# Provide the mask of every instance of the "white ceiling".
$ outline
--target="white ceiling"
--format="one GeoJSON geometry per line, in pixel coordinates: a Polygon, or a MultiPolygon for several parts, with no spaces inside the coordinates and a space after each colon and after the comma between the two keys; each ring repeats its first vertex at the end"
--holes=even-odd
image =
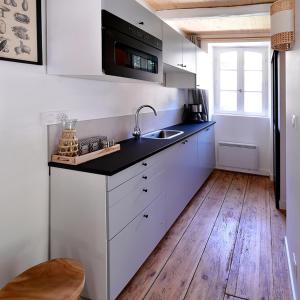
{"type": "Polygon", "coordinates": [[[224,7],[228,7],[248,5],[262,4],[275,2],[275,0],[144,0],[149,5],[155,10],[169,10],[176,9],[199,8],[205,8],[224,7]]]}
{"type": "Polygon", "coordinates": [[[204,35],[222,33],[230,33],[228,32],[237,33],[253,33],[253,32],[269,34],[270,28],[270,15],[236,15],[234,16],[226,16],[206,17],[192,18],[172,19],[166,20],[169,25],[179,28],[186,33],[191,34],[198,34],[199,36],[204,35]]]}
{"type": "Polygon", "coordinates": [[[157,10],[157,14],[170,25],[188,34],[196,34],[201,37],[208,37],[210,36],[218,38],[224,36],[229,37],[233,37],[238,34],[244,37],[270,37],[270,4],[273,0],[195,0],[145,0],[146,4],[157,10]],[[268,4],[261,4],[263,3],[270,3],[268,4]]]}

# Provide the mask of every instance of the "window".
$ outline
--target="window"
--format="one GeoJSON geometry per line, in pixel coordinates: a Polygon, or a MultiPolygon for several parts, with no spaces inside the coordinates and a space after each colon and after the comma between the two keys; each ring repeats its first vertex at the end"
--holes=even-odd
{"type": "Polygon", "coordinates": [[[214,50],[214,82],[215,104],[215,112],[220,113],[252,115],[267,115],[268,111],[268,64],[267,66],[268,51],[268,47],[231,48],[226,47],[216,47],[214,50]]]}

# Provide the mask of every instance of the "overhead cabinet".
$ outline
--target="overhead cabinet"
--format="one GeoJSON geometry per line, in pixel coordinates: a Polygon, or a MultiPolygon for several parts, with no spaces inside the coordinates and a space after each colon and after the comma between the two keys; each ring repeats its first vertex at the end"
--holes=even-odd
{"type": "Polygon", "coordinates": [[[196,88],[196,60],[197,46],[183,36],[168,25],[164,23],[163,26],[163,58],[165,78],[165,85],[169,87],[186,88],[196,88]]]}
{"type": "Polygon", "coordinates": [[[197,46],[183,36],[168,25],[164,23],[163,26],[163,62],[178,69],[194,73],[196,73],[196,52],[197,46]]]}
{"type": "Polygon", "coordinates": [[[214,125],[205,129],[146,159],[112,176],[106,176],[52,167],[51,170],[51,258],[68,257],[76,259],[82,262],[86,270],[86,286],[84,296],[94,300],[115,299],[124,288],[169,229],[197,191],[208,177],[215,166],[214,153],[214,125]]]}
{"type": "Polygon", "coordinates": [[[162,31],[163,21],[144,7],[138,3],[134,0],[102,0],[102,8],[121,18],[135,26],[145,31],[159,39],[162,39],[162,31]]]}
{"type": "Polygon", "coordinates": [[[162,82],[162,62],[160,58],[152,57],[150,52],[142,53],[142,50],[150,51],[153,43],[160,53],[161,51],[159,43],[155,44],[157,38],[161,44],[162,34],[162,22],[158,17],[134,0],[90,0],[83,4],[83,2],[78,0],[52,0],[47,2],[47,74],[73,76],[84,78],[106,80],[118,79],[118,75],[108,76],[102,63],[104,58],[106,62],[106,57],[107,53],[103,56],[103,47],[104,40],[102,28],[102,10],[105,10],[128,23],[126,29],[119,25],[120,35],[116,34],[114,38],[120,38],[120,43],[117,43],[119,48],[115,51],[120,53],[118,62],[115,53],[113,63],[120,67],[124,66],[124,75],[121,71],[119,76],[144,80],[162,82]],[[128,41],[129,45],[123,42],[125,37],[130,41],[130,34],[135,38],[136,48],[128,41]],[[149,80],[151,73],[156,73],[157,71],[159,76],[153,80],[149,80]],[[130,53],[130,62],[123,61],[130,53]],[[135,69],[131,72],[137,77],[131,77],[130,69],[135,69]],[[149,73],[148,76],[138,76],[143,73],[149,73]],[[128,50],[130,45],[132,50],[128,50]]]}
{"type": "Polygon", "coordinates": [[[183,38],[182,35],[166,24],[164,24],[163,27],[163,62],[171,66],[173,66],[182,69],[183,61],[183,53],[182,42],[183,38]]]}
{"type": "Polygon", "coordinates": [[[163,70],[165,75],[165,86],[181,88],[191,88],[196,86],[196,46],[182,35],[166,24],[153,13],[134,0],[90,0],[82,7],[82,1],[73,0],[71,5],[69,0],[52,0],[47,2],[47,74],[102,80],[119,81],[126,82],[135,79],[163,83],[163,70]],[[113,30],[107,26],[107,17],[103,18],[103,10],[121,19],[119,24],[116,20],[108,21],[113,30]]]}
{"type": "Polygon", "coordinates": [[[186,38],[183,38],[182,47],[183,48],[182,52],[183,56],[183,60],[182,65],[183,63],[183,69],[193,73],[196,73],[196,55],[197,51],[196,50],[197,46],[186,38]]]}

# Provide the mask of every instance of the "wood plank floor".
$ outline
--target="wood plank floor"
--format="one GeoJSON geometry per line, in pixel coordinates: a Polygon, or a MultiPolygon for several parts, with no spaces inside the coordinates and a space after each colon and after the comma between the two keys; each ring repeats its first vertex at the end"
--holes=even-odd
{"type": "Polygon", "coordinates": [[[285,216],[275,208],[274,196],[271,182],[265,177],[221,171],[215,171],[195,196],[157,247],[119,296],[117,300],[138,300],[142,299],[153,300],[169,300],[194,299],[201,300],[276,299],[288,300],[292,299],[291,294],[287,262],[284,245],[285,227],[285,216]]]}

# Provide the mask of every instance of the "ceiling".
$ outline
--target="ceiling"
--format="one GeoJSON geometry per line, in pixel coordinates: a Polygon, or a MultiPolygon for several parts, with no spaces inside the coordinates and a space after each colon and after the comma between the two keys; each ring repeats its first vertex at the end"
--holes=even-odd
{"type": "Polygon", "coordinates": [[[200,8],[205,8],[224,7],[241,6],[258,4],[262,4],[275,2],[275,0],[145,0],[146,3],[155,10],[170,10],[177,9],[200,8]]]}
{"type": "Polygon", "coordinates": [[[195,34],[203,38],[220,38],[224,37],[228,38],[233,37],[270,37],[270,17],[269,8],[270,4],[276,0],[144,0],[151,8],[157,11],[158,15],[164,19],[169,25],[182,31],[188,34],[195,34]]]}
{"type": "Polygon", "coordinates": [[[179,28],[183,31],[188,34],[195,34],[201,37],[206,37],[210,35],[217,36],[215,35],[227,34],[225,35],[231,34],[233,35],[237,33],[247,35],[247,34],[252,37],[254,33],[261,36],[268,36],[270,29],[270,16],[266,15],[254,15],[252,16],[248,15],[244,16],[236,15],[238,16],[223,17],[219,16],[206,18],[207,17],[193,18],[187,19],[187,18],[171,20],[167,20],[167,22],[170,26],[179,28]]]}

